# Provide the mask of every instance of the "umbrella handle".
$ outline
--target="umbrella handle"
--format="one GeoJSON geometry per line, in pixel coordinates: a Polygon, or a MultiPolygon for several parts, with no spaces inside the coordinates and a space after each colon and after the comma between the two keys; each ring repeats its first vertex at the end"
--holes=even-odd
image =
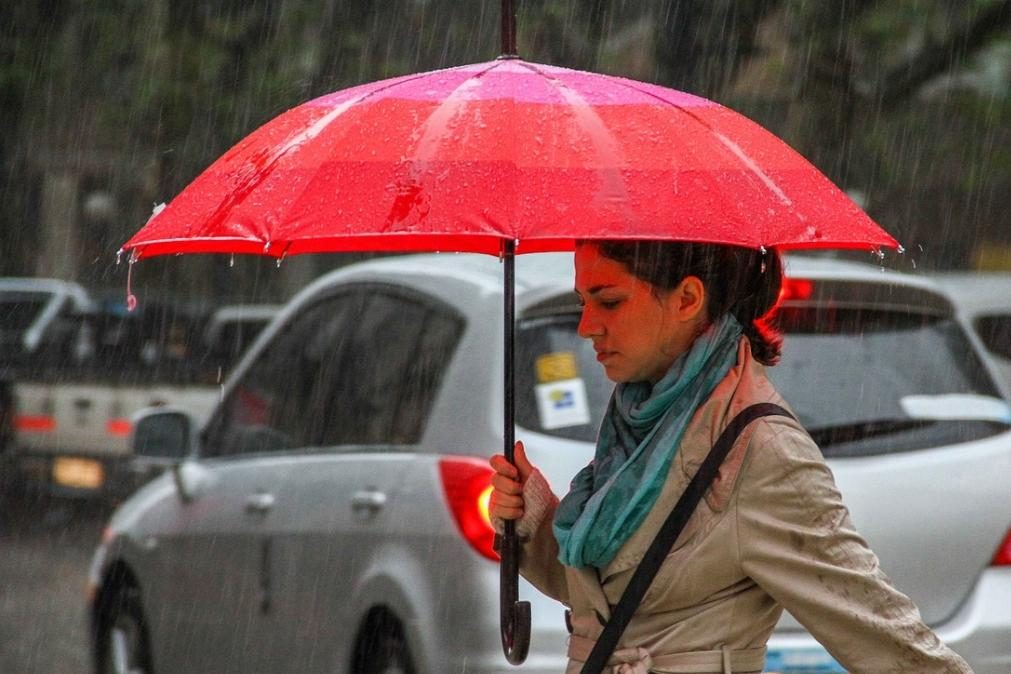
{"type": "Polygon", "coordinates": [[[526,601],[518,601],[518,541],[515,531],[515,522],[509,519],[505,524],[504,534],[501,539],[500,594],[500,626],[503,651],[508,662],[513,665],[520,665],[525,661],[529,649],[531,626],[531,616],[530,603],[526,601]]]}

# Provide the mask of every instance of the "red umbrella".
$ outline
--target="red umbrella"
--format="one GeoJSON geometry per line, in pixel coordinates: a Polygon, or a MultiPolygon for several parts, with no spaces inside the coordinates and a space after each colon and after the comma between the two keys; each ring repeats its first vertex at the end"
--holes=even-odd
{"type": "Polygon", "coordinates": [[[140,257],[175,252],[264,253],[275,256],[327,251],[435,249],[499,254],[504,239],[518,242],[520,253],[571,249],[575,238],[614,237],[682,239],[757,247],[799,248],[897,246],[895,242],[817,169],[777,137],[741,115],[705,98],[631,80],[502,58],[495,61],[384,80],[328,94],[287,111],[253,132],[211,165],[123,246],[140,257]]]}
{"type": "MultiPolygon", "coordinates": [[[[168,253],[254,253],[280,257],[311,252],[439,250],[480,252],[503,256],[505,276],[506,376],[504,448],[512,461],[513,253],[572,249],[580,238],[636,238],[686,240],[769,248],[897,248],[897,244],[830,181],[780,139],[744,117],[708,99],[642,82],[527,62],[515,57],[512,3],[503,0],[503,56],[495,61],[389,79],[331,93],[287,111],[250,134],[203,172],[123,246],[133,260],[168,253]]],[[[517,542],[510,522],[502,543],[502,637],[506,658],[516,665],[525,659],[529,634],[529,604],[517,601],[517,542]]]]}

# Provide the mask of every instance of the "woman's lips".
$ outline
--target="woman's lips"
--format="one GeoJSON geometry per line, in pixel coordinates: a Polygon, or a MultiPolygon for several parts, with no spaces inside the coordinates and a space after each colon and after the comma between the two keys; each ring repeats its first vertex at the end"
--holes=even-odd
{"type": "Polygon", "coordinates": [[[615,352],[609,351],[597,351],[597,355],[596,358],[598,362],[602,362],[611,356],[615,352]]]}

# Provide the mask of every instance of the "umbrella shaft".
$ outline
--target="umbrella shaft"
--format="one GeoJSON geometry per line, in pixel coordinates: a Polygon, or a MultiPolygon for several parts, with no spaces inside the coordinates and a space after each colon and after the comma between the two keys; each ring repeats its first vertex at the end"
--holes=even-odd
{"type": "Polygon", "coordinates": [[[514,462],[515,417],[514,370],[515,309],[515,241],[508,240],[503,243],[504,280],[503,297],[504,362],[504,455],[510,462],[514,462]]]}

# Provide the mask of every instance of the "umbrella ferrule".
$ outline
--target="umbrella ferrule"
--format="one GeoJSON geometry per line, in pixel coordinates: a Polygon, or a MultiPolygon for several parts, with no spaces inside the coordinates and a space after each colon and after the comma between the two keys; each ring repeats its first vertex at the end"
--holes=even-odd
{"type": "Polygon", "coordinates": [[[501,55],[499,58],[505,59],[514,58],[518,58],[516,43],[516,12],[513,0],[502,0],[501,7],[501,55]]]}

